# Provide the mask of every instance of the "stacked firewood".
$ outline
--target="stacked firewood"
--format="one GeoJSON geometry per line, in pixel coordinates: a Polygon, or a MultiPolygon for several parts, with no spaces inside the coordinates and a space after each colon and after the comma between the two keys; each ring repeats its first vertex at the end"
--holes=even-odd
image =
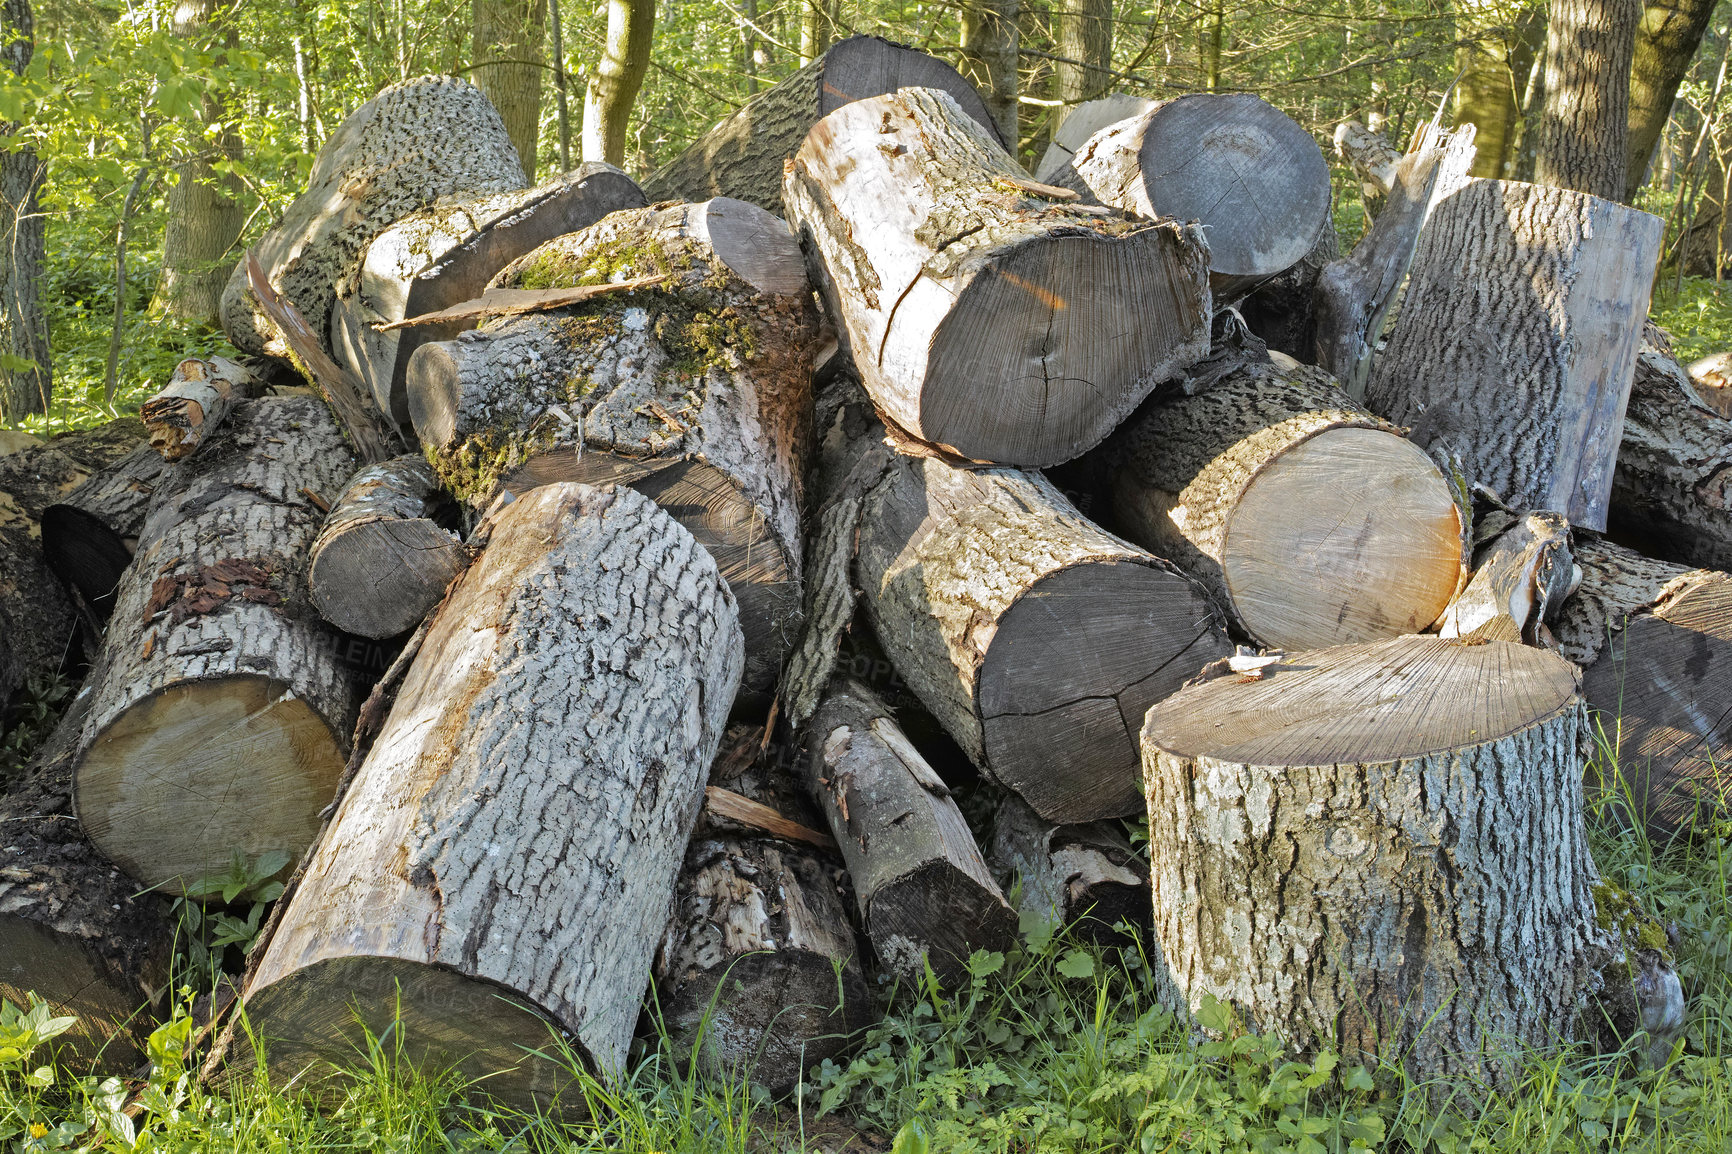
{"type": "Polygon", "coordinates": [[[237,268],[223,313],[241,360],[188,360],[133,425],[0,458],[0,694],[85,643],[91,674],[46,756],[0,804],[0,993],[31,988],[103,1024],[159,987],[167,934],[159,894],[274,852],[300,859],[244,978],[246,1017],[284,1078],[401,1019],[410,1053],[486,1077],[484,1091],[519,1103],[554,1103],[569,1079],[550,1032],[597,1072],[623,1065],[647,988],[674,1043],[781,1093],[846,1044],[870,1011],[869,975],[958,980],[974,951],[1008,949],[1022,915],[1075,923],[1107,942],[1141,925],[1164,998],[1185,1013],[1212,995],[1295,1045],[1399,1056],[1416,1073],[1502,1074],[1487,1045],[1673,1036],[1681,1006],[1669,960],[1596,872],[1584,839],[1583,734],[1598,716],[1636,783],[1629,818],[1685,832],[1732,743],[1726,721],[1698,724],[1732,658],[1730,425],[1700,404],[1645,314],[1659,221],[1579,193],[1466,177],[1472,138],[1429,130],[1381,167],[1386,205],[1358,247],[1336,258],[1326,160],[1306,132],[1255,96],[1206,95],[1078,109],[1034,180],[1006,150],[976,93],[948,66],[913,50],[857,36],[739,110],[644,184],[595,164],[530,189],[496,112],[470,85],[444,77],[397,84],[355,112],[320,153],[305,193],[237,268]],[[991,830],[971,828],[952,791],[976,771],[990,792],[991,830]],[[1148,816],[1146,862],[1117,819],[1148,816]]]}

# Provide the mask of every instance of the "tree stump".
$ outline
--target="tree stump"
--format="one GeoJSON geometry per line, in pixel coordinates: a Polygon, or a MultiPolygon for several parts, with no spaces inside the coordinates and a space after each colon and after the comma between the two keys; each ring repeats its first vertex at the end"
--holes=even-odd
{"type": "Polygon", "coordinates": [[[560,1031],[592,1072],[614,1074],[622,1068],[685,849],[741,671],[741,642],[732,599],[708,553],[652,502],[629,489],[560,484],[525,493],[481,527],[490,544],[435,617],[385,722],[246,984],[249,1023],[265,1040],[273,1079],[297,1078],[310,1063],[349,1064],[362,1024],[377,1034],[398,1022],[408,1059],[483,1078],[483,1092],[521,1108],[553,1106],[570,1075],[549,1052],[560,1031]]]}
{"type": "Polygon", "coordinates": [[[969,458],[1027,466],[1056,465],[1094,446],[1160,382],[1207,353],[1210,304],[1201,231],[1172,223],[1131,222],[1119,214],[1065,203],[1070,193],[1030,182],[1016,163],[945,93],[929,89],[908,89],[844,106],[815,125],[788,172],[784,192],[788,212],[867,390],[880,408],[909,434],[969,458]]]}
{"type": "MultiPolygon", "coordinates": [[[[272,286],[298,309],[308,326],[329,351],[329,322],[339,286],[355,275],[369,240],[394,222],[450,194],[478,195],[524,188],[528,182],[498,113],[479,89],[457,77],[424,76],[389,86],[350,114],[334,131],[316,156],[306,189],[285,211],[283,216],[248,252],[258,258],[272,286]]],[[[246,280],[247,259],[242,257],[222,294],[221,319],[227,338],[244,353],[287,359],[289,349],[275,323],[258,311],[246,280]]]]}
{"type": "Polygon", "coordinates": [[[1308,650],[1424,630],[1441,615],[1465,579],[1464,520],[1449,482],[1435,464],[1396,429],[1357,406],[1320,370],[1246,361],[1194,394],[1159,399],[1143,409],[1100,451],[1112,479],[1115,523],[1134,541],[1171,560],[1202,582],[1230,610],[1240,629],[1262,646],[1308,650]]]}
{"type": "Polygon", "coordinates": [[[65,583],[77,589],[85,604],[104,623],[111,615],[122,574],[131,562],[149,504],[171,466],[151,444],[142,444],[114,465],[95,474],[61,500],[43,510],[40,522],[42,551],[50,569],[65,583]]]}
{"type": "Polygon", "coordinates": [[[356,276],[339,289],[332,325],[332,346],[367,386],[380,409],[401,426],[410,422],[404,373],[410,356],[422,343],[452,339],[474,323],[451,322],[379,331],[373,326],[426,315],[480,296],[492,277],[511,262],[558,236],[585,228],[612,212],[643,206],[644,194],[628,176],[608,164],[591,162],[536,188],[491,193],[452,202],[445,200],[399,219],[370,241],[356,276]]]}
{"type": "Polygon", "coordinates": [[[195,452],[238,402],[261,396],[267,387],[264,377],[249,365],[219,357],[185,359],[177,365],[169,384],[142,405],[140,412],[153,447],[166,461],[177,461],[195,452]]]}
{"type": "Polygon", "coordinates": [[[1621,965],[1611,934],[1595,925],[1599,879],[1585,840],[1576,740],[1582,718],[1573,668],[1554,654],[1501,641],[1478,645],[1412,637],[1308,653],[1249,677],[1222,677],[1184,690],[1152,708],[1143,731],[1160,997],[1178,1013],[1195,1013],[1209,995],[1228,1005],[1249,1030],[1278,1033],[1298,1051],[1333,1046],[1351,1062],[1377,1056],[1400,1062],[1412,1078],[1469,1075],[1507,1084],[1514,1065],[1484,1060],[1481,1047],[1547,1046],[1584,1035],[1587,1000],[1608,986],[1605,970],[1621,965]]]}
{"type": "Polygon", "coordinates": [[[1112,93],[1097,99],[1088,101],[1069,110],[1053,131],[1049,142],[1035,170],[1036,180],[1044,182],[1059,181],[1075,155],[1098,131],[1145,112],[1157,102],[1152,100],[1121,93],[1112,93]]]}
{"type": "Polygon", "coordinates": [[[1419,241],[1401,314],[1368,383],[1370,409],[1411,429],[1414,442],[1458,456],[1469,478],[1492,489],[1510,506],[1562,512],[1574,526],[1604,530],[1627,399],[1663,232],[1660,218],[1584,194],[1517,182],[1472,180],[1437,203],[1419,241]]]}
{"type": "Polygon", "coordinates": [[[362,688],[362,672],[343,662],[344,638],[322,623],[307,598],[304,565],[323,516],[306,494],[337,493],[354,464],[323,403],[299,398],[263,398],[236,406],[225,435],[179,466],[158,490],[140,533],[137,555],[120,584],[109,629],[90,684],[92,703],[75,760],[76,811],[98,849],[147,885],[186,883],[226,871],[236,852],[248,859],[280,850],[298,858],[318,832],[318,812],[331,801],[342,773],[362,688]]]}
{"type": "Polygon", "coordinates": [[[322,617],[344,631],[373,639],[393,637],[417,626],[444,596],[449,584],[466,566],[470,558],[455,531],[457,507],[441,490],[430,466],[422,457],[408,455],[362,469],[354,475],[333,506],[311,548],[307,575],[310,598],[322,617]]]}
{"type": "Polygon", "coordinates": [[[780,220],[742,201],[719,199],[700,205],[665,206],[615,214],[589,229],[557,239],[502,271],[496,284],[516,289],[603,283],[612,275],[669,277],[654,289],[599,297],[572,310],[514,318],[450,342],[428,343],[416,351],[407,373],[410,407],[417,433],[443,483],[475,505],[490,499],[499,482],[512,492],[555,481],[630,484],[668,509],[716,558],[738,601],[747,647],[746,689],[767,694],[798,629],[801,567],[800,496],[810,433],[810,362],[818,324],[799,253],[780,220]]]}
{"type": "Polygon", "coordinates": [[[813,124],[845,104],[914,86],[943,90],[1001,147],[1005,145],[975,88],[947,63],[924,52],[873,36],[855,35],[838,42],[815,61],[750,100],[645,180],[643,189],[652,201],[674,200],[699,201],[719,196],[741,199],[774,213],[782,212],[783,164],[799,150],[813,124]]]}
{"type": "Polygon", "coordinates": [[[1228,302],[1298,263],[1312,249],[1330,216],[1331,190],[1327,164],[1312,136],[1275,107],[1248,93],[1189,95],[1151,105],[1146,111],[1098,131],[1077,152],[1057,181],[1142,217],[1200,222],[1207,234],[1209,278],[1217,304],[1228,302]]]}
{"type": "Polygon", "coordinates": [[[1148,870],[1115,822],[1056,825],[1043,819],[1016,796],[1006,796],[996,810],[988,858],[1009,891],[1014,878],[1021,885],[1016,907],[1022,916],[1032,916],[1057,927],[1072,927],[1078,935],[1101,944],[1120,944],[1124,938],[1114,927],[1124,924],[1149,932],[1151,899],[1148,870]]]}

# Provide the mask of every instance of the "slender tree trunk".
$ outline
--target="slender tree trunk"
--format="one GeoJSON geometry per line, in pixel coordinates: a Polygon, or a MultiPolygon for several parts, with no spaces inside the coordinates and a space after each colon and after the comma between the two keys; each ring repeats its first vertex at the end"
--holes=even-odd
{"type": "Polygon", "coordinates": [[[1457,29],[1459,37],[1476,41],[1457,48],[1457,66],[1461,76],[1455,91],[1456,124],[1474,123],[1478,150],[1471,176],[1502,178],[1514,160],[1520,134],[1521,93],[1545,34],[1543,10],[1531,9],[1517,17],[1513,23],[1492,27],[1477,25],[1467,12],[1458,13],[1457,29]]]}
{"type": "Polygon", "coordinates": [[[1102,96],[1112,81],[1113,8],[1112,0],[1059,0],[1052,13],[1055,55],[1064,58],[1054,63],[1055,95],[1068,106],[1060,111],[1062,115],[1078,104],[1102,96]]]}
{"type": "Polygon", "coordinates": [[[535,179],[544,62],[543,49],[548,0],[475,0],[473,7],[473,81],[498,109],[530,183],[535,179]]]}
{"type": "Polygon", "coordinates": [[[1225,33],[1225,0],[1211,0],[1210,6],[1202,12],[1202,23],[1200,29],[1199,56],[1205,91],[1216,92],[1220,86],[1221,56],[1225,33]]]}
{"type": "Polygon", "coordinates": [[[1632,51],[1642,8],[1640,0],[1553,0],[1549,20],[1546,55],[1546,96],[1536,166],[1536,182],[1616,200],[1625,193],[1632,51]]]}
{"type": "Polygon", "coordinates": [[[551,24],[553,56],[553,74],[556,90],[559,156],[561,172],[569,172],[572,167],[570,148],[569,104],[561,12],[559,0],[549,0],[549,12],[551,24]]]}
{"type": "Polygon", "coordinates": [[[624,160],[626,138],[631,109],[648,68],[655,21],[655,0],[609,0],[607,31],[603,55],[588,83],[583,120],[583,159],[622,165],[624,160]]]}
{"type": "Polygon", "coordinates": [[[1645,5],[1636,34],[1631,71],[1625,200],[1632,201],[1646,179],[1648,168],[1682,81],[1691,66],[1716,5],[1716,0],[1656,0],[1645,5]]]}
{"type": "MultiPolygon", "coordinates": [[[[25,414],[45,411],[51,394],[51,368],[48,327],[38,289],[45,256],[44,219],[37,204],[45,170],[32,147],[0,153],[0,424],[13,422],[25,414]]],[[[34,52],[34,22],[29,0],[5,0],[0,7],[0,61],[15,74],[22,75],[34,52]]],[[[13,136],[22,126],[11,123],[0,125],[0,135],[13,136]]]]}
{"type": "Polygon", "coordinates": [[[823,54],[834,38],[835,30],[832,15],[822,0],[803,0],[801,9],[800,36],[800,59],[802,66],[809,64],[823,54]]]}
{"type": "Polygon", "coordinates": [[[1018,126],[1019,0],[970,0],[961,12],[961,61],[958,70],[980,89],[1000,135],[1014,156],[1017,152],[1018,126]]]}

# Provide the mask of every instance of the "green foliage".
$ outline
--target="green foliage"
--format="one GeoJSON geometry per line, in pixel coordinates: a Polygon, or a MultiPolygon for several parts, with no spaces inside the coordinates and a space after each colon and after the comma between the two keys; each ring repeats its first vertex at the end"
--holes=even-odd
{"type": "Polygon", "coordinates": [[[0,730],[0,788],[25,769],[30,759],[53,730],[73,693],[73,684],[63,676],[32,674],[9,708],[6,718],[7,727],[0,730]]]}
{"type": "Polygon", "coordinates": [[[226,873],[195,880],[184,888],[171,907],[171,916],[176,920],[181,979],[203,990],[216,987],[231,949],[243,958],[258,937],[267,907],[284,893],[284,885],[278,878],[291,861],[289,853],[278,851],[264,854],[248,862],[237,850],[226,873]]]}
{"type": "Polygon", "coordinates": [[[1684,365],[1711,354],[1732,350],[1732,287],[1706,277],[1688,277],[1684,279],[1681,291],[1673,294],[1671,278],[1663,276],[1656,290],[1650,315],[1652,320],[1671,335],[1675,353],[1684,365]]]}

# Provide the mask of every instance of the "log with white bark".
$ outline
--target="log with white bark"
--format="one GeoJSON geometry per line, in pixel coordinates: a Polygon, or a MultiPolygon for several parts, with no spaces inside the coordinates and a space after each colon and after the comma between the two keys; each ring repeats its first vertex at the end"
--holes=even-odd
{"type": "Polygon", "coordinates": [[[1593,1029],[1593,998],[1628,980],[1619,941],[1596,923],[1601,886],[1585,837],[1577,736],[1582,717],[1574,668],[1556,654],[1505,642],[1479,644],[1412,637],[1308,653],[1265,668],[1261,677],[1222,677],[1186,689],[1151,709],[1142,737],[1147,783],[1159,996],[1175,1011],[1194,1014],[1208,994],[1230,1007],[1248,1030],[1279,1034],[1297,1050],[1332,1047],[1349,1061],[1387,1057],[1416,1078],[1469,1075],[1507,1084],[1519,1063],[1485,1055],[1580,1038],[1593,1029]]]}
{"type": "Polygon", "coordinates": [[[310,551],[307,580],[312,603],[325,619],[348,633],[376,639],[396,636],[416,626],[442,599],[450,583],[469,562],[469,554],[454,531],[457,511],[423,458],[411,454],[357,471],[333,505],[310,551]]]}
{"type": "Polygon", "coordinates": [[[1106,945],[1122,940],[1116,927],[1123,923],[1147,932],[1150,927],[1151,897],[1147,865],[1137,855],[1117,822],[1060,825],[1044,820],[1016,796],[1007,796],[996,809],[988,857],[1009,891],[1016,880],[1018,913],[1056,926],[1069,927],[1083,937],[1106,945]]]}
{"type": "Polygon", "coordinates": [[[866,388],[882,411],[911,435],[970,458],[1029,466],[1057,465],[1095,445],[1159,383],[1207,353],[1210,306],[1202,231],[1170,222],[1131,221],[1115,211],[1075,206],[1072,193],[1030,182],[1014,160],[944,92],[906,88],[895,94],[848,104],[816,124],[789,169],[783,190],[790,218],[866,388]]]}
{"type": "Polygon", "coordinates": [[[888,708],[865,686],[848,678],[832,682],[806,732],[806,755],[800,766],[806,785],[819,802],[847,864],[861,921],[882,964],[904,979],[919,980],[927,963],[943,981],[964,978],[968,959],[975,950],[1005,951],[1014,943],[1018,920],[990,873],[967,824],[944,782],[904,735],[888,708]]]}
{"type": "Polygon", "coordinates": [[[1362,198],[1367,201],[1390,195],[1400,182],[1400,165],[1403,158],[1402,152],[1390,144],[1386,137],[1356,120],[1351,119],[1339,123],[1331,136],[1338,157],[1348,163],[1362,182],[1362,198]]]}
{"type": "Polygon", "coordinates": [[[767,693],[797,630],[800,606],[800,496],[810,433],[810,361],[819,326],[799,253],[781,221],[746,202],[718,198],[700,205],[664,206],[618,213],[588,229],[559,238],[506,268],[496,281],[502,287],[575,285],[622,276],[667,276],[651,289],[600,297],[568,311],[518,317],[451,341],[420,346],[406,375],[415,430],[443,482],[462,499],[481,505],[500,484],[514,493],[551,481],[630,484],[656,500],[713,552],[738,601],[747,643],[746,688],[767,693]]]}
{"type": "Polygon", "coordinates": [[[1096,133],[1080,148],[1056,182],[1091,194],[1100,201],[1143,217],[1200,222],[1207,236],[1210,277],[1217,307],[1298,263],[1312,248],[1329,217],[1331,190],[1327,164],[1313,137],[1283,113],[1251,93],[1189,95],[1162,102],[1096,133]]]}
{"type": "Polygon", "coordinates": [[[153,446],[165,460],[176,461],[194,452],[210,436],[237,403],[260,396],[266,388],[265,376],[252,365],[215,356],[208,358],[187,358],[177,365],[167,386],[145,402],[139,411],[153,446]]]}
{"type": "Polygon", "coordinates": [[[612,212],[645,205],[643,193],[624,172],[600,162],[590,162],[538,187],[442,201],[398,220],[370,241],[357,274],[340,287],[331,324],[333,351],[364,381],[380,410],[402,426],[410,423],[404,373],[409,358],[422,343],[451,339],[474,324],[462,321],[380,331],[376,326],[430,314],[480,296],[490,280],[506,265],[559,235],[583,229],[612,212]]]}
{"type": "Polygon", "coordinates": [[[132,559],[151,499],[171,467],[151,444],[142,444],[114,465],[97,473],[59,501],[43,510],[40,523],[43,554],[49,566],[62,581],[77,590],[85,603],[100,621],[106,621],[112,612],[120,579],[132,559]]]}
{"type": "Polygon", "coordinates": [[[610,1076],[621,1071],[685,849],[741,671],[741,640],[732,598],[708,554],[656,505],[628,488],[557,484],[529,492],[498,510],[480,529],[489,544],[433,619],[390,712],[250,975],[244,996],[250,1027],[264,1038],[272,1077],[287,1081],[318,1061],[347,1065],[363,1026],[379,1035],[396,1023],[407,1059],[484,1078],[482,1092],[520,1107],[549,1108],[571,1079],[553,1047],[562,1033],[590,1071],[610,1076]]]}
{"type": "Polygon", "coordinates": [[[1604,530],[1630,383],[1639,349],[1664,223],[1655,216],[1571,190],[1476,178],[1438,202],[1421,234],[1400,316],[1368,382],[1367,399],[1373,411],[1411,429],[1415,443],[1459,458],[1470,481],[1489,487],[1511,506],[1562,512],[1574,526],[1604,530]]]}
{"type": "Polygon", "coordinates": [[[924,52],[873,36],[855,35],[834,44],[820,58],[752,98],[643,182],[649,199],[699,201],[718,196],[741,199],[778,214],[782,209],[783,164],[797,152],[813,124],[847,103],[915,86],[943,90],[1002,148],[1004,143],[976,89],[947,63],[924,52]]]}
{"type": "Polygon", "coordinates": [[[1248,358],[1195,394],[1158,398],[1140,411],[1099,451],[1112,478],[1114,522],[1130,539],[1177,564],[1209,587],[1247,636],[1268,647],[1305,650],[1424,630],[1439,618],[1465,579],[1465,519],[1448,479],[1424,452],[1349,399],[1325,372],[1306,366],[1284,369],[1248,358]]]}
{"type": "MultiPolygon", "coordinates": [[[[368,241],[395,221],[452,194],[475,195],[521,189],[529,183],[496,108],[471,83],[452,76],[424,76],[389,86],[344,119],[317,153],[306,188],[247,254],[258,258],[272,286],[299,310],[313,334],[329,349],[329,323],[339,287],[356,276],[368,241]]],[[[221,319],[228,340],[245,353],[287,358],[289,350],[275,322],[258,312],[247,281],[247,258],[242,257],[222,294],[221,319]]]]}
{"type": "Polygon", "coordinates": [[[317,833],[319,811],[333,800],[363,687],[361,672],[344,662],[345,639],[321,621],[306,596],[305,559],[324,515],[313,498],[329,501],[353,469],[353,461],[325,407],[311,398],[262,398],[236,406],[222,436],[172,470],[155,496],[140,534],[136,558],[124,575],[91,686],[93,699],[76,760],[76,807],[87,834],[101,851],[146,884],[189,882],[225,872],[236,852],[249,860],[275,851],[298,857],[317,833]]]}
{"type": "Polygon", "coordinates": [[[1059,180],[1074,156],[1096,133],[1112,125],[1145,112],[1157,102],[1150,99],[1119,93],[1114,93],[1081,104],[1067,111],[1052,133],[1050,141],[1035,169],[1035,178],[1045,183],[1059,180]]]}

